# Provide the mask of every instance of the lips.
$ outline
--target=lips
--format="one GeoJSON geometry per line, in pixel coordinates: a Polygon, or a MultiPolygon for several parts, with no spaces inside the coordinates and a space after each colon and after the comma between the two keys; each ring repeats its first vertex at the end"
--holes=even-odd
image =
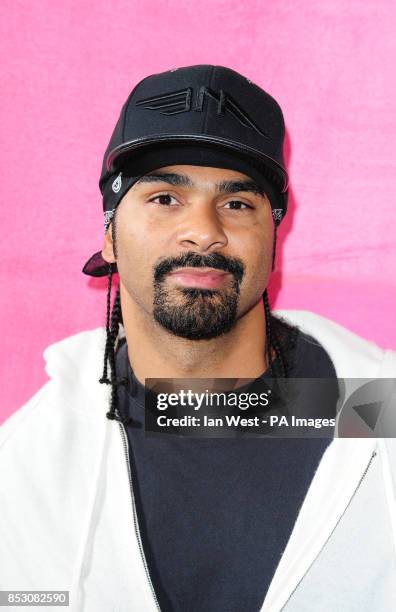
{"type": "Polygon", "coordinates": [[[226,281],[230,275],[228,272],[211,268],[180,268],[173,271],[168,275],[171,281],[183,286],[207,288],[213,288],[221,286],[226,281]]]}

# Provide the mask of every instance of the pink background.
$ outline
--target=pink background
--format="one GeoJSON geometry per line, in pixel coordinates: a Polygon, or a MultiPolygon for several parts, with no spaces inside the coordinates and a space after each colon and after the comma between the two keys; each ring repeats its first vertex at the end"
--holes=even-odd
{"type": "Polygon", "coordinates": [[[135,83],[147,75],[180,66],[203,63],[218,64],[234,68],[271,93],[282,105],[288,130],[287,155],[291,180],[290,211],[281,228],[276,272],[270,286],[271,307],[308,309],[326,316],[386,348],[396,348],[395,213],[396,168],[394,146],[396,129],[395,38],[396,4],[391,0],[372,2],[354,0],[245,2],[239,0],[187,2],[178,0],[100,1],[3,0],[0,5],[1,76],[2,192],[1,340],[0,421],[22,404],[46,381],[42,351],[47,345],[76,332],[105,324],[105,280],[90,280],[79,271],[90,254],[102,246],[101,197],[97,186],[102,156],[123,103],[135,83]]]}

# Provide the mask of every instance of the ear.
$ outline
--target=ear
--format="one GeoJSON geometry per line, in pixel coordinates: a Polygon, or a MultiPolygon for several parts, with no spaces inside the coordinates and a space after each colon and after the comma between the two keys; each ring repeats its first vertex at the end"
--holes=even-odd
{"type": "Polygon", "coordinates": [[[116,258],[114,254],[114,246],[112,236],[112,224],[111,222],[105,234],[104,239],[102,251],[101,251],[103,259],[109,263],[116,263],[116,258]]]}

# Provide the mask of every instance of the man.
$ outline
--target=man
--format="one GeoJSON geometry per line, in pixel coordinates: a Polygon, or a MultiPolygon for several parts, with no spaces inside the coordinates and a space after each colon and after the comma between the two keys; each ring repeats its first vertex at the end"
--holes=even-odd
{"type": "Polygon", "coordinates": [[[282,152],[284,125],[281,109],[272,97],[236,71],[219,66],[197,65],[152,75],[137,84],[124,106],[106,151],[100,180],[105,218],[104,247],[84,265],[84,273],[108,278],[106,337],[102,328],[65,339],[45,351],[50,381],[1,427],[1,590],[69,590],[71,609],[87,611],[212,611],[393,610],[396,599],[395,446],[391,438],[346,439],[231,436],[226,437],[145,436],[145,379],[244,379],[262,381],[302,378],[392,378],[396,373],[396,357],[324,318],[309,312],[286,311],[271,314],[266,289],[276,254],[276,231],[287,210],[287,178],[282,152]],[[120,282],[112,304],[112,282],[116,271],[120,282]]]}

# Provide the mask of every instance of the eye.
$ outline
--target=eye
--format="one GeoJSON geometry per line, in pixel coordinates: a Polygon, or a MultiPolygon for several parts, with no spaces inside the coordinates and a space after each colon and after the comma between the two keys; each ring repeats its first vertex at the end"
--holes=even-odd
{"type": "Polygon", "coordinates": [[[244,202],[236,200],[235,200],[225,203],[227,204],[223,207],[226,208],[228,204],[232,205],[229,207],[229,209],[234,210],[242,210],[251,209],[254,207],[250,206],[244,202]],[[241,207],[243,206],[244,208],[241,207]]]}
{"type": "Polygon", "coordinates": [[[174,197],[167,193],[163,193],[165,194],[160,194],[154,197],[149,199],[149,202],[155,202],[155,200],[161,199],[161,201],[157,202],[159,204],[163,206],[171,206],[175,205],[169,202],[170,199],[175,199],[173,200],[177,201],[174,197]]]}

